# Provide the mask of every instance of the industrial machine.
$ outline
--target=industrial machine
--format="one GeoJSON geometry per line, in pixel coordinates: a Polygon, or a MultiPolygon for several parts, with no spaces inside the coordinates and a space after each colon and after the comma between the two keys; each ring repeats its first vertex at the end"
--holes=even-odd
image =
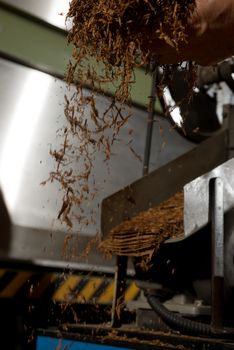
{"type": "MultiPolygon", "coordinates": [[[[135,137],[132,146],[143,159],[143,164],[128,152],[121,142],[112,150],[115,155],[111,161],[112,174],[104,184],[102,161],[98,156],[94,165],[97,182],[102,190],[91,205],[99,207],[93,227],[87,226],[77,235],[78,226],[69,231],[56,219],[61,198],[60,188],[55,184],[41,185],[55,167],[49,154],[51,150],[61,147],[60,133],[64,125],[63,112],[65,84],[61,77],[51,75],[25,62],[1,54],[0,63],[1,80],[0,93],[1,113],[0,126],[0,202],[1,216],[0,259],[0,300],[1,306],[0,329],[1,340],[7,339],[9,349],[52,350],[101,349],[105,350],[124,349],[234,349],[234,273],[233,260],[234,250],[233,217],[234,198],[233,161],[234,140],[233,135],[233,70],[232,61],[224,62],[215,69],[199,67],[199,80],[195,90],[188,118],[186,101],[178,107],[177,102],[183,100],[187,90],[183,67],[172,71],[174,83],[166,88],[160,101],[167,112],[168,118],[152,110],[148,113],[136,104],[132,107],[134,116],[119,136],[125,141],[130,130],[134,129],[135,137]],[[182,189],[184,193],[184,236],[164,241],[148,263],[147,271],[141,263],[145,259],[118,255],[106,260],[92,245],[89,255],[83,254],[99,227],[104,241],[112,228],[142,211],[158,205],[182,189]],[[167,146],[162,149],[165,138],[167,146]]],[[[46,11],[27,2],[11,0],[2,2],[12,4],[50,22],[50,17],[43,18],[46,11]]],[[[98,94],[97,99],[98,108],[104,108],[108,98],[98,94]]],[[[155,96],[155,81],[153,81],[151,95],[155,96]]],[[[90,206],[84,214],[89,216],[90,206]]],[[[45,10],[48,2],[43,1],[45,10]]],[[[51,25],[58,25],[52,20],[51,25]]]]}
{"type": "MultiPolygon", "coordinates": [[[[189,138],[194,138],[198,141],[205,138],[196,148],[172,162],[146,176],[110,197],[105,199],[102,205],[103,213],[102,229],[104,234],[121,221],[124,216],[130,218],[148,207],[157,205],[164,200],[183,188],[184,192],[184,237],[177,239],[170,239],[164,243],[151,259],[149,268],[145,271],[140,262],[141,258],[135,259],[136,278],[152,310],[145,309],[140,311],[137,319],[139,327],[161,330],[165,330],[165,326],[173,332],[179,331],[178,343],[186,346],[181,337],[182,334],[190,335],[191,348],[200,348],[194,337],[204,336],[202,348],[232,348],[233,330],[233,251],[233,159],[227,160],[231,155],[233,149],[232,144],[233,124],[233,106],[225,106],[222,121],[218,118],[217,97],[210,97],[207,93],[210,83],[225,81],[233,92],[232,62],[224,62],[215,69],[200,68],[198,89],[195,94],[191,108],[191,124],[189,124],[190,112],[185,123],[185,135],[187,130],[189,138]],[[204,110],[213,113],[213,122],[201,121],[201,127],[197,135],[192,132],[199,123],[200,118],[206,118],[205,114],[199,115],[206,102],[204,110]],[[111,220],[106,222],[105,217],[111,217],[111,220]],[[219,337],[219,345],[215,344],[219,337]],[[130,196],[134,200],[129,201],[130,196]],[[211,342],[216,338],[215,343],[211,342]]],[[[178,70],[174,73],[176,81],[175,86],[167,90],[163,101],[178,109],[176,121],[173,108],[171,116],[178,126],[178,112],[185,113],[185,105],[176,105],[176,97],[180,102],[183,97],[183,88],[178,89],[177,82],[180,86],[187,83],[181,78],[182,71],[178,70]]],[[[117,261],[115,309],[121,294],[121,282],[125,273],[126,263],[126,257],[118,256],[117,261]]],[[[113,310],[113,324],[119,321],[119,316],[113,310]]]]}
{"type": "MultiPolygon", "coordinates": [[[[49,150],[61,147],[60,131],[64,124],[63,111],[65,84],[62,80],[23,64],[11,57],[0,58],[0,68],[2,80],[0,98],[1,108],[0,153],[1,173],[0,177],[1,195],[1,224],[0,269],[1,337],[13,342],[22,337],[22,330],[26,329],[27,338],[34,339],[28,346],[35,349],[35,329],[42,328],[57,327],[61,324],[78,322],[75,313],[81,322],[96,323],[110,320],[110,306],[114,288],[115,258],[106,260],[92,244],[87,256],[83,254],[101,224],[98,211],[95,225],[87,226],[78,234],[75,226],[68,232],[67,227],[61,224],[57,218],[62,195],[57,184],[53,183],[42,184],[54,168],[54,163],[49,150]],[[14,338],[9,335],[13,333],[19,334],[14,338]],[[71,303],[73,308],[66,307],[71,303]]],[[[104,185],[102,159],[96,158],[95,166],[96,179],[102,190],[92,205],[96,207],[103,199],[142,176],[142,163],[132,154],[126,151],[125,145],[119,144],[113,150],[115,154],[111,162],[113,174],[104,185]],[[124,174],[120,178],[119,173],[124,174]]],[[[154,127],[152,148],[158,153],[150,155],[150,171],[188,150],[195,146],[175,132],[170,131],[171,126],[160,116],[156,121],[164,126],[165,137],[170,136],[170,142],[164,150],[160,151],[162,140],[159,129],[154,127]]],[[[134,130],[136,136],[132,146],[139,155],[144,156],[148,122],[148,113],[136,105],[133,109],[134,116],[122,131],[121,138],[127,140],[129,129],[134,130]]],[[[128,278],[126,289],[129,295],[128,300],[135,300],[139,294],[139,288],[133,282],[134,269],[132,263],[127,270],[128,278]]],[[[98,107],[105,106],[105,97],[99,96],[98,107]]],[[[126,319],[132,320],[132,312],[127,312],[126,319]]],[[[85,214],[89,215],[90,207],[85,214]]],[[[25,350],[25,344],[21,347],[25,350]]]]}
{"type": "MultiPolygon", "coordinates": [[[[154,166],[155,141],[157,129],[153,127],[155,118],[153,113],[148,114],[136,109],[134,113],[140,116],[132,120],[135,131],[144,130],[145,137],[138,137],[135,146],[144,157],[143,167],[136,159],[131,160],[124,150],[118,149],[118,157],[112,166],[125,174],[125,178],[114,178],[97,201],[102,201],[100,222],[103,239],[107,236],[108,232],[125,218],[130,218],[141,211],[157,205],[184,188],[184,237],[166,241],[152,258],[151,268],[145,271],[140,268],[139,259],[129,259],[125,256],[118,256],[106,261],[94,250],[82,261],[81,254],[92,233],[86,230],[79,238],[71,232],[66,239],[67,233],[55,227],[53,234],[49,228],[50,219],[56,217],[58,206],[53,202],[46,206],[45,201],[49,198],[56,198],[58,189],[52,186],[40,188],[44,194],[35,201],[32,195],[38,190],[34,183],[39,184],[47,176],[48,166],[41,172],[41,163],[34,160],[45,159],[43,154],[49,154],[49,148],[41,151],[39,130],[43,131],[44,145],[53,138],[51,125],[55,124],[58,110],[48,124],[48,135],[44,133],[41,115],[45,107],[37,108],[34,121],[28,117],[32,115],[35,96],[31,96],[31,102],[25,105],[31,84],[37,79],[38,87],[47,86],[47,93],[53,85],[54,97],[59,93],[61,82],[54,82],[51,77],[2,59],[1,64],[5,72],[7,85],[11,75],[28,76],[24,88],[25,96],[19,100],[15,111],[9,111],[10,103],[3,110],[3,115],[12,116],[11,128],[2,116],[3,128],[1,164],[4,170],[1,175],[2,197],[2,222],[4,226],[1,248],[1,268],[53,272],[71,275],[71,284],[67,286],[77,292],[82,289],[82,283],[77,287],[81,275],[94,275],[96,283],[100,284],[99,276],[116,276],[113,285],[113,304],[94,304],[85,302],[77,303],[71,297],[58,299],[62,305],[68,305],[62,313],[61,308],[45,299],[44,308],[31,300],[27,307],[31,305],[30,318],[27,312],[19,307],[18,301],[14,307],[3,299],[5,314],[11,309],[22,317],[26,313],[36,334],[30,346],[39,350],[59,346],[64,350],[68,345],[71,349],[99,347],[138,349],[142,348],[163,349],[178,347],[202,349],[233,349],[233,236],[232,232],[233,184],[232,136],[233,128],[233,107],[229,104],[224,106],[223,120],[219,121],[216,112],[211,131],[204,127],[195,136],[196,144],[183,136],[179,127],[171,135],[171,161],[154,166]],[[37,133],[34,137],[35,150],[27,148],[29,140],[13,152],[9,138],[17,139],[19,129],[29,137],[34,129],[37,124],[37,133]],[[123,296],[126,290],[126,280],[135,281],[139,290],[137,299],[125,302],[123,296]],[[13,181],[14,173],[10,164],[14,164],[21,155],[21,161],[18,165],[17,181],[13,181]],[[18,117],[24,110],[24,126],[18,123],[18,117]],[[25,174],[25,166],[31,164],[34,157],[33,173],[29,168],[25,174]],[[38,212],[50,214],[49,218],[44,215],[37,216],[38,212]],[[13,185],[13,190],[9,192],[9,180],[13,185]],[[23,192],[22,185],[26,180],[27,186],[23,192]],[[66,250],[62,248],[66,240],[66,250]],[[44,315],[50,320],[45,322],[44,315]],[[175,145],[182,145],[176,150],[175,145]]],[[[26,290],[31,290],[30,285],[36,285],[27,273],[20,279],[15,279],[3,272],[2,295],[9,296],[12,292],[6,281],[15,282],[16,293],[21,299],[26,290]],[[23,281],[28,284],[22,291],[23,281]]],[[[165,103],[177,101],[171,86],[165,97],[165,103]]],[[[2,95],[6,101],[12,96],[12,91],[3,89],[2,95]]],[[[202,97],[202,104],[205,98],[213,107],[217,97],[202,97]]],[[[97,159],[97,173],[101,180],[102,172],[97,159]]],[[[56,301],[56,286],[50,297],[56,301]]],[[[50,103],[45,94],[43,103],[50,103]]]]}
{"type": "MultiPolygon", "coordinates": [[[[199,143],[190,151],[161,167],[147,174],[148,164],[145,160],[143,172],[144,176],[103,200],[101,210],[101,228],[104,241],[111,229],[119,224],[126,218],[130,219],[142,211],[158,205],[163,201],[182,189],[184,193],[184,236],[177,238],[172,238],[164,242],[151,258],[147,270],[141,262],[145,258],[139,257],[132,259],[125,255],[116,257],[115,276],[115,291],[112,305],[111,318],[97,325],[85,325],[70,324],[55,331],[39,331],[38,349],[43,350],[43,342],[48,338],[52,345],[56,336],[62,337],[61,347],[71,346],[71,349],[99,347],[105,349],[119,349],[170,349],[174,348],[197,349],[234,349],[233,289],[234,285],[234,235],[233,224],[234,190],[233,176],[234,162],[232,157],[233,145],[233,107],[229,104],[224,106],[222,120],[218,115],[217,96],[208,94],[209,84],[224,81],[233,91],[232,66],[231,62],[225,62],[214,70],[201,68],[199,85],[192,107],[194,125],[185,124],[190,139],[199,143]],[[128,303],[124,301],[125,286],[128,275],[127,270],[130,259],[135,269],[134,279],[142,292],[137,301],[128,303]],[[197,135],[193,135],[193,129],[199,125],[199,112],[205,101],[208,111],[210,106],[214,114],[212,123],[203,123],[197,135]]],[[[173,88],[169,87],[164,98],[164,103],[176,103],[173,88]]],[[[183,115],[183,105],[179,112],[183,115]]],[[[149,122],[148,129],[153,126],[149,122]]],[[[149,138],[146,143],[150,147],[149,138]]],[[[153,131],[148,130],[148,136],[153,131]]],[[[178,118],[176,122],[179,129],[178,118]]],[[[146,159],[148,148],[145,152],[146,159]]]]}

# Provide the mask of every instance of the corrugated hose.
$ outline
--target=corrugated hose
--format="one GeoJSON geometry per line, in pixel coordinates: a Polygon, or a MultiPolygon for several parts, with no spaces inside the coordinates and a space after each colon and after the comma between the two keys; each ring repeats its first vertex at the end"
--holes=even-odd
{"type": "Polygon", "coordinates": [[[170,311],[161,303],[158,297],[153,294],[149,292],[145,292],[145,295],[147,299],[149,304],[152,308],[161,318],[166,324],[172,328],[180,331],[187,334],[194,335],[204,335],[206,336],[211,335],[212,331],[211,330],[211,326],[207,324],[190,320],[170,311]]]}

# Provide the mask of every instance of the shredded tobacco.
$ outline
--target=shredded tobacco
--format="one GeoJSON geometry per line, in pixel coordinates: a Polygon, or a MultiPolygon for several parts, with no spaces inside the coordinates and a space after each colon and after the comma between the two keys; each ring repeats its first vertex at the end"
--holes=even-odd
{"type": "MultiPolygon", "coordinates": [[[[64,130],[64,141],[60,150],[51,150],[51,155],[57,164],[56,170],[50,173],[49,181],[58,181],[64,194],[61,208],[57,217],[71,228],[74,220],[87,225],[93,213],[91,213],[88,221],[84,214],[85,203],[92,201],[96,194],[95,177],[93,173],[93,163],[97,152],[102,152],[105,161],[109,160],[112,155],[112,147],[118,136],[120,130],[132,115],[124,108],[131,103],[131,87],[135,80],[134,67],[141,67],[147,71],[157,66],[157,55],[152,53],[146,48],[145,43],[153,34],[178,50],[179,43],[187,41],[185,31],[185,23],[194,5],[194,0],[72,0],[67,18],[73,22],[68,35],[68,42],[73,48],[73,53],[66,74],[66,79],[68,86],[75,85],[76,91],[72,97],[65,96],[65,113],[67,124],[64,130]],[[100,113],[96,103],[97,91],[106,95],[112,90],[112,95],[104,112],[100,113]],[[83,165],[76,172],[71,164],[78,163],[83,165]]],[[[131,152],[140,160],[133,148],[129,146],[131,152]]]]}
{"type": "Polygon", "coordinates": [[[183,193],[179,192],[172,197],[165,201],[160,205],[143,212],[129,220],[122,223],[113,229],[111,231],[107,239],[100,243],[100,248],[106,255],[110,255],[114,254],[123,256],[144,257],[151,257],[165,240],[183,235],[183,209],[184,205],[183,200],[183,193]]]}

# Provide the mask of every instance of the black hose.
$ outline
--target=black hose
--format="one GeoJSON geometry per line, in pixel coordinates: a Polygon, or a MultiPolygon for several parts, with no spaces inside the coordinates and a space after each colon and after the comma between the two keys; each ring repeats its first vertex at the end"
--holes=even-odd
{"type": "Polygon", "coordinates": [[[211,335],[211,326],[207,324],[186,319],[177,314],[174,313],[168,310],[160,301],[155,295],[149,293],[145,293],[147,298],[148,302],[152,308],[161,318],[166,324],[172,328],[191,335],[211,335]]]}

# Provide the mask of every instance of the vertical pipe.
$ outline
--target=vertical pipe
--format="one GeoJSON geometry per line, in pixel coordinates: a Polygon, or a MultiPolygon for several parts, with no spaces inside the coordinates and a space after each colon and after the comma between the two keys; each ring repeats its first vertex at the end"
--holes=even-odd
{"type": "Polygon", "coordinates": [[[224,295],[224,215],[223,192],[223,181],[219,178],[214,178],[210,180],[210,210],[211,220],[212,242],[212,286],[212,304],[211,325],[214,331],[223,328],[223,317],[224,295]]]}
{"type": "Polygon", "coordinates": [[[143,169],[143,176],[148,174],[149,170],[150,155],[151,151],[152,137],[153,128],[154,116],[155,109],[156,95],[156,91],[157,73],[157,69],[154,69],[154,71],[152,75],[152,79],[151,94],[150,98],[148,114],[147,123],[146,139],[144,156],[143,169]]]}

